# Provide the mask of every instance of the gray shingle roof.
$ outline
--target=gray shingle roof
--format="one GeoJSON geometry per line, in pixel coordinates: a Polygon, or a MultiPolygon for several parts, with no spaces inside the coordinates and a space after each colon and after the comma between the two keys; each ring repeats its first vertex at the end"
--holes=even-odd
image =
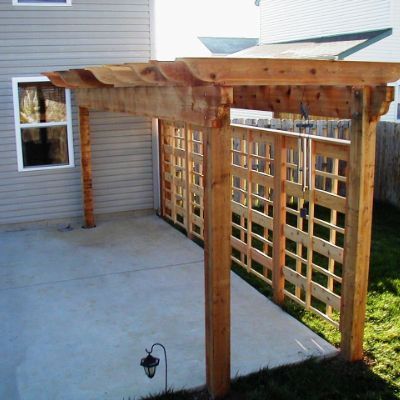
{"type": "Polygon", "coordinates": [[[233,55],[234,57],[289,58],[324,59],[342,59],[392,34],[392,28],[378,30],[329,36],[310,38],[306,38],[292,41],[273,43],[268,43],[251,47],[238,52],[233,55]]]}
{"type": "Polygon", "coordinates": [[[218,54],[222,55],[224,54],[229,55],[250,47],[254,46],[258,44],[258,38],[249,38],[227,37],[199,37],[199,40],[210,50],[212,54],[218,54]]]}

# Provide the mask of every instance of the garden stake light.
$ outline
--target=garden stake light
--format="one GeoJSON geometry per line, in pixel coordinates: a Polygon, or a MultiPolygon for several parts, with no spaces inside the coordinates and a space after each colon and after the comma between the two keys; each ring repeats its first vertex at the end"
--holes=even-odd
{"type": "Polygon", "coordinates": [[[165,358],[165,392],[167,392],[167,378],[168,372],[167,359],[166,350],[164,346],[162,344],[158,343],[154,343],[149,352],[146,348],[145,351],[147,352],[147,356],[146,357],[141,359],[140,365],[144,368],[146,374],[150,379],[154,377],[156,370],[157,366],[159,365],[160,359],[151,355],[155,346],[159,346],[163,349],[165,358]]]}

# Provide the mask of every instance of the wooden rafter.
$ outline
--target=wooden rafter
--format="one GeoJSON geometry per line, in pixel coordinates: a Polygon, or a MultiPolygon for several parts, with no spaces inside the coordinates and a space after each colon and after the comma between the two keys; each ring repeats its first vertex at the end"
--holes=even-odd
{"type": "MultiPolygon", "coordinates": [[[[225,86],[299,85],[352,86],[363,85],[376,86],[385,85],[389,82],[396,81],[400,75],[400,63],[358,62],[323,60],[253,59],[227,58],[184,58],[173,62],[165,62],[151,61],[147,63],[132,63],[117,65],[109,65],[84,68],[93,73],[99,82],[111,84],[115,78],[117,87],[121,81],[131,85],[140,86],[152,85],[157,86],[184,85],[197,86],[214,84],[225,86]]],[[[70,83],[75,86],[75,81],[70,83]]]]}
{"type": "Polygon", "coordinates": [[[252,85],[333,85],[341,86],[348,85],[384,85],[389,82],[396,81],[400,75],[400,63],[358,62],[323,60],[271,59],[212,58],[183,58],[182,60],[188,67],[194,76],[204,82],[233,86],[252,85]]]}

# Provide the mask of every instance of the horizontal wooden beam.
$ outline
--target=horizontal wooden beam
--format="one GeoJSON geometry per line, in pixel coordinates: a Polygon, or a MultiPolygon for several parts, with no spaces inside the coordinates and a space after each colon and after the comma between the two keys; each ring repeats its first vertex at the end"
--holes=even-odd
{"type": "Polygon", "coordinates": [[[116,88],[76,89],[76,99],[79,106],[95,110],[129,113],[130,114],[179,121],[183,121],[206,127],[217,127],[222,116],[228,112],[233,99],[232,88],[225,88],[213,86],[205,86],[201,87],[138,87],[116,88]]]}
{"type": "Polygon", "coordinates": [[[201,81],[222,85],[236,86],[240,85],[334,85],[339,86],[368,85],[372,86],[385,85],[390,82],[396,82],[400,77],[400,63],[390,63],[320,60],[273,59],[218,58],[185,58],[179,59],[186,64],[193,75],[201,81]]]}
{"type": "MultiPolygon", "coordinates": [[[[290,86],[239,86],[233,88],[234,102],[233,107],[265,111],[282,112],[300,114],[300,102],[307,106],[310,115],[331,117],[336,118],[352,118],[351,105],[352,87],[348,86],[339,87],[331,86],[305,86],[294,85],[290,86]]],[[[386,113],[389,106],[394,97],[393,87],[382,86],[372,88],[371,105],[371,115],[377,117],[386,113]]]]}
{"type": "Polygon", "coordinates": [[[351,118],[350,98],[351,94],[351,87],[313,86],[241,86],[233,88],[234,98],[234,107],[248,109],[278,112],[283,112],[300,114],[300,102],[306,105],[309,111],[310,115],[329,116],[339,118],[351,118]]]}

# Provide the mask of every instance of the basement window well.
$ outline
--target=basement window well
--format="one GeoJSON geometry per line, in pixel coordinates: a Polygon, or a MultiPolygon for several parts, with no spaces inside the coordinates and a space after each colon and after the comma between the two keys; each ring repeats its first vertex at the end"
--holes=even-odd
{"type": "Polygon", "coordinates": [[[74,167],[70,93],[68,89],[55,87],[44,77],[25,78],[13,78],[13,91],[18,170],[20,171],[74,167]]]}

